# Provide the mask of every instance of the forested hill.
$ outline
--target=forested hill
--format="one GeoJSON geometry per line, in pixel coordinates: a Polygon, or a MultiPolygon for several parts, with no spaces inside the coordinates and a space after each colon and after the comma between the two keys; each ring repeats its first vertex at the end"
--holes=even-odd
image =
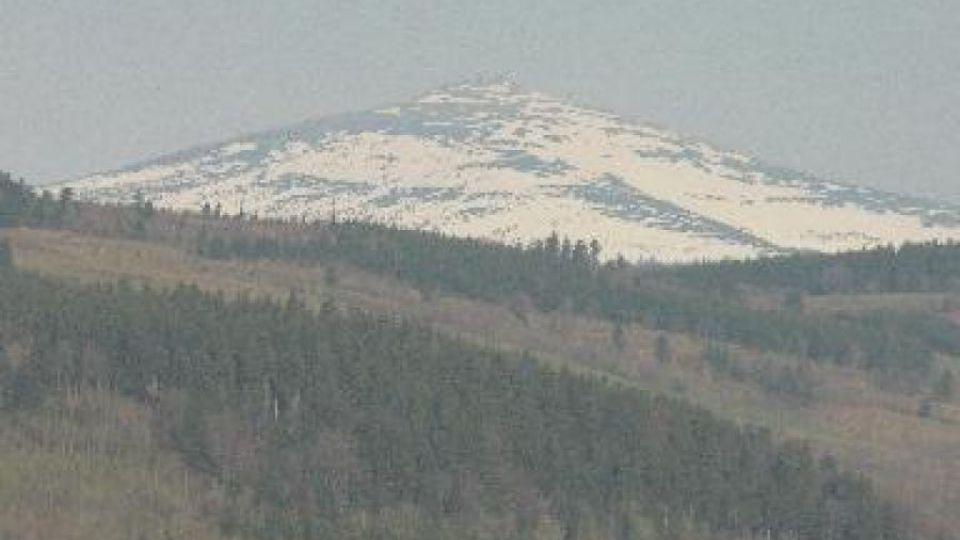
{"type": "MultiPolygon", "coordinates": [[[[209,510],[222,532],[257,537],[371,537],[504,538],[879,538],[908,536],[865,479],[846,474],[830,459],[818,459],[801,445],[774,443],[787,432],[816,440],[817,455],[836,448],[847,466],[876,470],[860,451],[900,461],[909,449],[862,446],[833,416],[850,412],[816,401],[848,394],[865,413],[896,411],[898,422],[940,422],[947,442],[952,414],[934,409],[952,406],[952,360],[960,350],[957,328],[939,313],[878,310],[836,313],[806,308],[782,287],[732,279],[717,291],[703,286],[690,274],[708,267],[666,267],[600,262],[600,244],[552,237],[524,246],[509,246],[357,222],[276,221],[223,213],[216,205],[183,214],[156,209],[144,198],[126,207],[75,202],[70,192],[40,193],[7,177],[0,178],[0,223],[15,249],[0,244],[0,264],[36,263],[45,252],[21,253],[23,237],[85,244],[91,257],[112,244],[131,252],[120,266],[150,264],[140,251],[177,253],[191,266],[173,269],[168,285],[222,270],[304,272],[312,282],[296,285],[287,304],[228,294],[203,294],[192,288],[165,289],[126,285],[80,289],[19,272],[7,273],[0,342],[5,346],[3,401],[12,418],[31,417],[90,389],[105,389],[149,411],[160,448],[173,449],[197,472],[221,488],[209,510]],[[452,301],[486,305],[520,326],[540,318],[593,320],[610,340],[581,362],[592,367],[635,361],[629,336],[638,326],[655,334],[659,385],[641,387],[699,401],[684,385],[704,378],[721,391],[728,423],[701,409],[578,375],[545,370],[533,355],[496,353],[399,320],[344,312],[347,302],[314,312],[323,298],[342,298],[337,283],[352,271],[376,280],[372,295],[383,287],[402,289],[432,308],[452,301]],[[783,399],[813,424],[770,425],[777,435],[744,426],[742,385],[759,384],[762,406],[783,399]],[[851,394],[889,386],[901,393],[862,400],[851,394]],[[826,393],[823,377],[842,378],[826,393]],[[770,296],[776,308],[754,305],[770,296]]],[[[878,479],[887,495],[931,531],[948,530],[942,510],[954,498],[946,490],[925,515],[922,500],[889,491],[899,477],[888,467],[878,479]]],[[[916,467],[927,467],[942,454],[930,438],[916,467]]],[[[627,384],[638,384],[618,367],[608,372],[627,384]]],[[[574,345],[558,328],[544,338],[574,345]]],[[[225,280],[204,278],[205,290],[221,288],[225,280]]],[[[521,352],[527,343],[492,344],[521,352]]],[[[258,292],[261,276],[242,281],[258,292]]]]}
{"type": "Polygon", "coordinates": [[[674,538],[676,534],[761,535],[777,538],[902,539],[889,511],[873,497],[868,481],[840,472],[829,459],[817,461],[803,446],[773,444],[767,434],[722,422],[703,410],[584,377],[544,370],[533,361],[471,346],[401,322],[338,312],[332,306],[315,315],[292,298],[285,305],[246,298],[233,302],[189,288],[164,291],[118,286],[73,288],[8,269],[0,271],[0,395],[4,415],[27,411],[63,394],[91,387],[107,388],[154,407],[163,437],[195,467],[224,485],[228,494],[218,511],[227,533],[264,538],[336,538],[358,514],[370,515],[369,538],[389,533],[391,511],[412,511],[416,538],[527,538],[554,526],[566,538],[674,538]]]}

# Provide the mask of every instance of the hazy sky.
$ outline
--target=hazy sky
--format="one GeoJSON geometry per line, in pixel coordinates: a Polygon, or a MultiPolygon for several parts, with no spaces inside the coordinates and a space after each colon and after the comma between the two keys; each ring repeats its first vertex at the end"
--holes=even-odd
{"type": "Polygon", "coordinates": [[[406,99],[436,86],[494,72],[512,72],[521,84],[645,120],[780,164],[849,182],[960,201],[960,4],[957,0],[464,0],[460,1],[174,0],[0,0],[0,167],[40,182],[116,167],[173,150],[328,113],[356,110],[406,99]]]}

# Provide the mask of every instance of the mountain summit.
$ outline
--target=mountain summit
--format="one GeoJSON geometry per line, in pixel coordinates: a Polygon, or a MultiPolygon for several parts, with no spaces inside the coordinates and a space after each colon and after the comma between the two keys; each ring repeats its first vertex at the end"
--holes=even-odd
{"type": "Polygon", "coordinates": [[[554,232],[574,238],[597,238],[605,248],[605,255],[673,261],[755,256],[802,250],[835,251],[912,240],[960,238],[960,207],[836,183],[765,165],[755,159],[520,87],[508,82],[452,85],[426,94],[409,103],[307,121],[293,126],[192,149],[128,168],[67,182],[82,198],[108,202],[130,201],[138,192],[161,207],[198,210],[206,201],[232,213],[241,211],[265,217],[291,217],[360,219],[513,243],[543,238],[554,232]]]}

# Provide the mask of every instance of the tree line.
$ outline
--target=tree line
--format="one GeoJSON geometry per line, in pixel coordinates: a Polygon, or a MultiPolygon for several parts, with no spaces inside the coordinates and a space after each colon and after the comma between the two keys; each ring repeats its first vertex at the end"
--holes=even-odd
{"type": "Polygon", "coordinates": [[[960,292],[960,243],[953,241],[931,241],[923,243],[908,243],[898,246],[889,245],[837,254],[803,253],[780,258],[767,258],[694,264],[664,271],[697,288],[730,287],[747,284],[769,288],[797,290],[816,295],[820,294],[894,292],[960,292]]]}

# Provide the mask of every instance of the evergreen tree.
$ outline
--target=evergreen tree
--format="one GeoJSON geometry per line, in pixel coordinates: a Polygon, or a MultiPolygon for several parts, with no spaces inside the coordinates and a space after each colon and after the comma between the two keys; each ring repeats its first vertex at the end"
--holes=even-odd
{"type": "Polygon", "coordinates": [[[670,362],[672,358],[671,346],[668,338],[663,332],[657,335],[655,346],[655,357],[658,363],[662,364],[666,364],[670,362]]]}
{"type": "Polygon", "coordinates": [[[944,370],[937,382],[934,389],[934,393],[938,400],[949,401],[953,399],[954,393],[954,374],[950,368],[944,370]]]}
{"type": "Polygon", "coordinates": [[[0,269],[4,268],[13,267],[13,258],[12,249],[8,241],[4,239],[0,239],[0,269]]]}
{"type": "Polygon", "coordinates": [[[613,323],[611,338],[614,346],[618,351],[623,352],[626,348],[626,338],[623,323],[619,322],[613,323]]]}

